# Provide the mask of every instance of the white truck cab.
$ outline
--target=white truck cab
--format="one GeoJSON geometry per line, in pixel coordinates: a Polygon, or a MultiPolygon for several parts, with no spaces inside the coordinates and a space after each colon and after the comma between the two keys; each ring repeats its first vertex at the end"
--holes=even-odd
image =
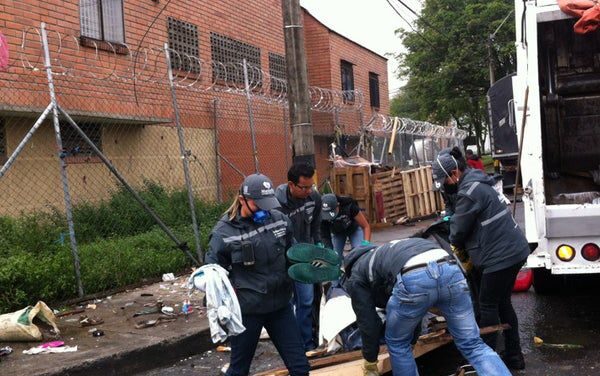
{"type": "Polygon", "coordinates": [[[521,1],[515,0],[517,74],[512,78],[516,125],[519,136],[524,109],[526,89],[528,89],[526,120],[523,137],[521,165],[526,236],[530,244],[538,246],[528,258],[527,266],[534,268],[534,288],[540,293],[548,292],[555,287],[556,275],[600,273],[600,39],[600,30],[583,36],[572,31],[575,20],[561,11],[556,0],[521,1]]]}

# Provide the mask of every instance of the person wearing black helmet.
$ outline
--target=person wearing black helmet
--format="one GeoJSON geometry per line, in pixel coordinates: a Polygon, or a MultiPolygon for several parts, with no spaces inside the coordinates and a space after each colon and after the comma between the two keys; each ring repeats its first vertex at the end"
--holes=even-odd
{"type": "MultiPolygon", "coordinates": [[[[509,368],[518,369],[526,368],[521,348],[518,327],[518,320],[511,302],[511,294],[516,276],[530,254],[527,240],[506,206],[503,199],[494,188],[495,180],[480,170],[467,168],[459,148],[454,148],[451,153],[440,153],[432,163],[433,178],[436,187],[448,185],[457,187],[457,196],[453,215],[450,220],[450,233],[449,240],[456,249],[466,250],[475,271],[472,275],[479,276],[480,280],[472,282],[479,287],[478,295],[479,305],[479,325],[483,327],[505,323],[512,327],[504,332],[505,352],[503,359],[509,368]]],[[[497,334],[493,333],[484,337],[487,344],[495,350],[497,334]]]]}
{"type": "Polygon", "coordinates": [[[308,375],[310,367],[305,354],[303,342],[294,315],[290,301],[292,296],[292,281],[287,274],[288,264],[285,251],[294,243],[292,224],[288,217],[275,209],[279,207],[271,180],[263,174],[253,174],[245,178],[240,189],[231,206],[212,230],[205,262],[219,264],[229,272],[229,277],[240,304],[243,324],[247,330],[238,335],[231,337],[231,360],[226,376],[248,375],[251,363],[259,340],[261,329],[265,327],[291,375],[308,375]]]}

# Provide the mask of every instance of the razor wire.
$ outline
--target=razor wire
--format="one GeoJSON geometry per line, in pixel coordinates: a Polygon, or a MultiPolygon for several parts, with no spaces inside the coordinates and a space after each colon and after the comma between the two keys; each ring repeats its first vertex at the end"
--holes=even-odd
{"type": "MultiPolygon", "coordinates": [[[[49,31],[48,36],[52,51],[52,65],[58,75],[73,77],[77,76],[97,80],[124,81],[169,85],[168,73],[164,66],[165,48],[158,46],[147,46],[133,50],[130,46],[124,43],[115,44],[102,40],[103,49],[95,40],[90,40],[92,47],[81,48],[79,37],[63,34],[57,31],[49,31]],[[74,55],[82,58],[82,62],[69,61],[68,57],[74,55]]],[[[169,48],[170,60],[178,67],[172,83],[179,88],[194,91],[218,91],[240,95],[246,95],[246,89],[243,81],[232,79],[243,76],[244,66],[242,62],[223,62],[212,60],[207,60],[169,48]]],[[[361,90],[341,90],[309,86],[311,110],[328,113],[360,110],[364,107],[365,97],[361,90]]],[[[288,105],[288,97],[287,80],[272,75],[258,67],[248,64],[249,88],[252,96],[268,103],[284,107],[288,105]]],[[[18,60],[24,70],[34,72],[44,70],[43,61],[38,54],[31,54],[31,49],[38,42],[40,35],[39,29],[31,27],[22,32],[21,43],[19,47],[18,60]]]]}
{"type": "Polygon", "coordinates": [[[462,148],[462,142],[468,136],[467,132],[454,126],[440,126],[429,122],[389,116],[378,114],[369,120],[362,131],[371,135],[371,160],[379,164],[407,168],[418,167],[431,164],[438,153],[443,149],[458,146],[462,148]]]}

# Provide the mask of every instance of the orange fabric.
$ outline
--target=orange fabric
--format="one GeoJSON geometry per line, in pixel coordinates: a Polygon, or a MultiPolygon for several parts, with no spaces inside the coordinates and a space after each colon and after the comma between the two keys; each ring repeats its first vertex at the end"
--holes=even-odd
{"type": "Polygon", "coordinates": [[[559,8],[565,13],[572,16],[580,18],[576,23],[574,27],[574,31],[579,34],[584,34],[595,31],[600,27],[600,2],[597,0],[558,0],[559,8]]]}

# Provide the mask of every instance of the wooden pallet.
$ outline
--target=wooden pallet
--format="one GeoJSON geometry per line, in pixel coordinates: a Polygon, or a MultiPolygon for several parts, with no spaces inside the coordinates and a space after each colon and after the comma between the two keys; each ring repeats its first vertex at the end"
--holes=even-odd
{"type": "Polygon", "coordinates": [[[406,202],[407,215],[410,219],[414,219],[428,216],[434,214],[441,209],[441,200],[438,192],[434,191],[433,187],[432,170],[430,166],[427,166],[401,172],[402,176],[405,200],[406,202]]]}
{"type": "Polygon", "coordinates": [[[376,173],[371,175],[374,215],[373,222],[392,224],[406,216],[406,204],[404,194],[402,176],[399,170],[392,170],[376,173]]]}
{"type": "Polygon", "coordinates": [[[331,170],[331,181],[333,192],[338,195],[351,197],[358,202],[358,206],[363,210],[365,215],[369,221],[372,221],[373,217],[371,190],[370,184],[371,180],[370,167],[366,166],[362,167],[336,167],[331,170]]]}
{"type": "MultiPolygon", "coordinates": [[[[362,366],[364,361],[362,357],[362,352],[359,350],[350,352],[337,354],[309,360],[311,370],[310,375],[331,376],[363,376],[362,366]]],[[[437,333],[422,335],[413,347],[413,356],[417,358],[425,354],[450,343],[453,341],[452,337],[444,330],[437,333]]],[[[381,345],[378,358],[378,367],[380,375],[391,371],[391,366],[390,357],[386,347],[381,345]]],[[[287,376],[289,374],[286,368],[279,368],[255,374],[255,376],[287,376]]],[[[507,324],[487,327],[480,329],[480,334],[483,335],[502,331],[511,327],[507,324]]]]}

